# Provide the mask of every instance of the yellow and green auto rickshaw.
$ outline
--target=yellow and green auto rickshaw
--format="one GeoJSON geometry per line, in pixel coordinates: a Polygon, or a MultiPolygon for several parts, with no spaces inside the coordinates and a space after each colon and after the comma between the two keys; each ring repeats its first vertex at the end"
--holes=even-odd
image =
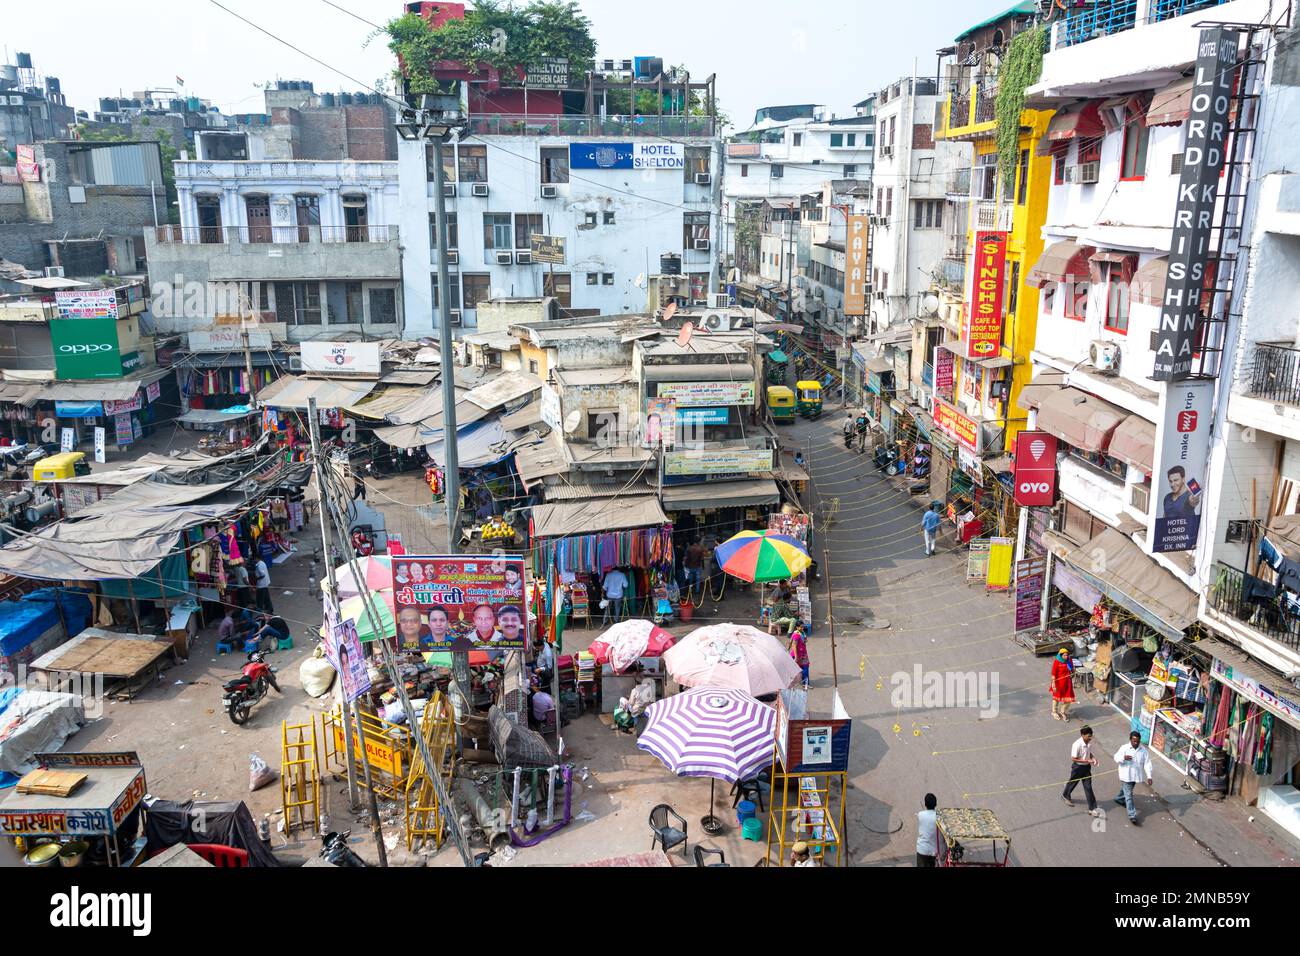
{"type": "Polygon", "coordinates": [[[774,423],[791,423],[795,421],[795,396],[793,391],[784,385],[768,386],[766,391],[767,401],[774,423]]]}
{"type": "Polygon", "coordinates": [[[798,395],[797,410],[800,415],[811,420],[819,418],[822,412],[822,387],[820,382],[814,381],[799,381],[796,386],[798,395]]]}

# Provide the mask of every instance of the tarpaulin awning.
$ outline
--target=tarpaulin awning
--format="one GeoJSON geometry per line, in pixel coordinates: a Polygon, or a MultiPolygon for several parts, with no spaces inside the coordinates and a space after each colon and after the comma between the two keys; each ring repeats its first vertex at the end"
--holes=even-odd
{"type": "MultiPolygon", "coordinates": [[[[456,432],[457,459],[459,468],[479,468],[494,464],[508,457],[510,453],[505,430],[499,420],[494,419],[459,427],[456,432]]],[[[438,429],[427,442],[426,450],[432,460],[440,467],[444,467],[444,430],[438,429]]]]}
{"type": "Polygon", "coordinates": [[[1072,240],[1057,242],[1046,248],[1026,278],[1026,284],[1039,289],[1048,282],[1067,282],[1090,279],[1089,259],[1096,250],[1094,246],[1082,245],[1072,240]]]}
{"type": "Polygon", "coordinates": [[[376,388],[377,382],[370,381],[317,379],[288,376],[275,381],[258,393],[257,400],[260,405],[271,407],[307,410],[309,399],[315,398],[317,409],[330,409],[347,408],[357,405],[376,388]]]}
{"type": "Polygon", "coordinates": [[[1138,268],[1130,284],[1130,293],[1133,301],[1159,306],[1163,304],[1169,259],[1163,256],[1150,259],[1138,268]]]}
{"type": "Polygon", "coordinates": [[[783,363],[788,361],[788,357],[781,349],[775,349],[767,356],[772,361],[778,363],[783,363]]]}
{"type": "Polygon", "coordinates": [[[753,479],[744,481],[714,482],[702,484],[665,486],[662,495],[664,507],[669,511],[779,504],[780,492],[776,482],[770,479],[753,479]]]}
{"type": "Polygon", "coordinates": [[[661,525],[669,521],[655,496],[637,497],[619,497],[541,505],[534,507],[532,513],[534,538],[557,537],[661,525]]]}
{"type": "Polygon", "coordinates": [[[1037,427],[1055,435],[1074,447],[1093,453],[1104,451],[1116,427],[1128,417],[1128,412],[1076,388],[1067,387],[1047,396],[1040,402],[1037,418],[1037,427]]]}
{"type": "Polygon", "coordinates": [[[1044,370],[1035,375],[1031,382],[1023,387],[1020,392],[1017,401],[1020,407],[1027,409],[1037,409],[1043,400],[1051,394],[1061,389],[1065,381],[1064,373],[1051,370],[1044,370]]]}
{"type": "Polygon", "coordinates": [[[1107,449],[1107,455],[1134,466],[1149,474],[1153,471],[1156,430],[1155,425],[1136,415],[1131,415],[1115,428],[1107,449]]]}
{"type": "Polygon", "coordinates": [[[236,421],[257,414],[257,412],[244,408],[221,409],[192,409],[175,419],[179,423],[204,425],[219,424],[236,421]]]}
{"type": "Polygon", "coordinates": [[[414,424],[379,427],[374,429],[375,437],[394,448],[407,449],[422,447],[427,441],[423,434],[424,428],[419,422],[414,424]]]}
{"type": "Polygon", "coordinates": [[[172,370],[160,368],[151,370],[134,378],[112,379],[92,381],[54,382],[47,384],[37,397],[41,401],[114,401],[123,402],[131,400],[142,387],[160,380],[170,374],[172,370]]]}
{"type": "Polygon", "coordinates": [[[1294,514],[1274,515],[1266,524],[1266,534],[1272,544],[1288,558],[1294,561],[1300,561],[1300,515],[1294,514]]]}
{"type": "Polygon", "coordinates": [[[430,370],[414,369],[397,369],[386,374],[378,380],[380,385],[429,386],[437,379],[438,373],[430,370]]]}
{"type": "Polygon", "coordinates": [[[1112,528],[1107,528],[1083,546],[1058,555],[1082,577],[1118,604],[1172,640],[1181,640],[1184,631],[1196,621],[1198,602],[1195,593],[1157,563],[1129,538],[1112,528]]]}
{"type": "Polygon", "coordinates": [[[1103,137],[1107,131],[1100,115],[1101,101],[1093,100],[1085,103],[1067,107],[1058,111],[1049,122],[1045,140],[1050,143],[1078,139],[1103,137]]]}
{"type": "Polygon", "coordinates": [[[391,413],[406,407],[412,402],[426,393],[426,388],[415,386],[393,386],[386,388],[378,394],[352,406],[348,406],[344,410],[363,418],[382,421],[391,413]]]}
{"type": "Polygon", "coordinates": [[[564,474],[570,471],[571,466],[564,451],[560,437],[554,431],[549,439],[534,444],[517,447],[514,451],[516,469],[526,488],[530,489],[547,476],[564,474]]]}
{"type": "Polygon", "coordinates": [[[4,402],[29,407],[35,404],[41,396],[44,386],[40,384],[23,382],[0,382],[0,402],[4,402]]]}
{"type": "Polygon", "coordinates": [[[516,371],[504,374],[483,385],[474,388],[464,396],[465,400],[487,411],[495,409],[541,389],[545,383],[540,378],[529,373],[516,371]]]}
{"type": "Polygon", "coordinates": [[[1146,127],[1164,125],[1180,125],[1189,118],[1194,80],[1189,76],[1177,80],[1155,93],[1146,113],[1145,122],[1146,127]]]}
{"type": "Polygon", "coordinates": [[[531,402],[514,412],[501,418],[501,424],[508,430],[525,430],[543,423],[540,402],[531,402]]]}

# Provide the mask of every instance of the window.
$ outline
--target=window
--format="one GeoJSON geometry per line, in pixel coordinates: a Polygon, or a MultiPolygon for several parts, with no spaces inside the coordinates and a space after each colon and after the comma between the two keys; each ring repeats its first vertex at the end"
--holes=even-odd
{"type": "Polygon", "coordinates": [[[793,139],[792,144],[794,147],[798,147],[802,145],[802,133],[793,133],[793,139]]]}
{"type": "Polygon", "coordinates": [[[843,146],[843,133],[832,133],[830,136],[830,148],[836,148],[843,146]]]}
{"type": "MultiPolygon", "coordinates": [[[[345,314],[342,320],[347,323],[364,323],[363,298],[363,286],[361,282],[346,282],[344,286],[344,308],[345,314]]],[[[330,314],[330,319],[333,324],[336,317],[331,307],[330,314]]]]}
{"type": "Polygon", "coordinates": [[[784,174],[784,169],[782,165],[773,163],[771,166],[771,170],[770,174],[772,179],[783,178],[784,174]]]}
{"type": "Polygon", "coordinates": [[[686,212],[684,218],[683,247],[688,250],[694,249],[696,240],[703,240],[707,241],[710,237],[710,212],[686,212]]]}
{"type": "Polygon", "coordinates": [[[914,229],[921,229],[942,228],[943,200],[919,200],[914,202],[914,229]]]}
{"type": "Polygon", "coordinates": [[[1082,140],[1081,139],[1079,149],[1079,163],[1084,164],[1096,162],[1100,162],[1101,142],[1100,136],[1082,140]]]}
{"type": "MultiPolygon", "coordinates": [[[[453,274],[449,276],[450,308],[458,311],[461,307],[459,275],[453,274]]],[[[432,280],[433,284],[431,301],[435,310],[439,308],[440,302],[438,279],[436,273],[432,280]]]]}
{"type": "Polygon", "coordinates": [[[481,302],[485,302],[491,298],[490,283],[491,277],[487,274],[467,274],[462,274],[464,309],[476,309],[481,302]]]}
{"type": "Polygon", "coordinates": [[[531,358],[528,363],[529,369],[530,374],[537,375],[539,370],[538,361],[531,358]]]}
{"type": "Polygon", "coordinates": [[[589,286],[594,286],[598,284],[599,280],[599,273],[590,272],[586,274],[586,284],[589,286]]]}
{"type": "Polygon", "coordinates": [[[884,214],[887,220],[892,217],[893,187],[887,187],[885,197],[885,207],[884,214]]]}
{"type": "Polygon", "coordinates": [[[461,145],[457,147],[459,179],[461,182],[476,183],[483,183],[488,181],[488,169],[486,149],[486,145],[461,145]]]}
{"type": "Polygon", "coordinates": [[[888,293],[889,287],[889,273],[882,271],[881,274],[881,291],[888,293]]]}
{"type": "Polygon", "coordinates": [[[1123,270],[1113,265],[1109,269],[1107,284],[1107,300],[1104,327],[1108,330],[1127,335],[1129,321],[1129,284],[1123,281],[1123,270]]]}
{"type": "MultiPolygon", "coordinates": [[[[452,250],[458,249],[458,226],[457,213],[449,211],[447,215],[448,248],[452,250]]],[[[434,213],[429,213],[430,239],[431,245],[435,250],[438,246],[438,238],[436,224],[436,217],[434,213]]]]}
{"type": "Polygon", "coordinates": [[[570,175],[569,158],[569,151],[567,147],[543,147],[540,151],[541,179],[542,184],[559,184],[568,183],[570,175]]]}
{"type": "Polygon", "coordinates": [[[1086,317],[1089,283],[1085,281],[1072,283],[1068,282],[1064,283],[1064,318],[1083,321],[1086,317]]]}
{"type": "Polygon", "coordinates": [[[1020,152],[1017,175],[1018,181],[1016,204],[1022,206],[1026,204],[1028,180],[1029,174],[1029,150],[1025,149],[1020,152]]]}
{"type": "Polygon", "coordinates": [[[1012,261],[1009,273],[1009,289],[1006,296],[1007,306],[1004,324],[1004,333],[1012,324],[1013,318],[1016,312],[1018,301],[1018,294],[1020,283],[1020,272],[1021,266],[1019,261],[1012,261]]]}
{"type": "Polygon", "coordinates": [[[706,174],[710,172],[710,163],[711,149],[707,147],[686,147],[684,158],[684,181],[693,184],[696,174],[706,174]]]}
{"type": "Polygon", "coordinates": [[[527,250],[531,249],[530,235],[543,234],[543,218],[541,214],[515,214],[514,218],[515,224],[515,248],[519,250],[527,250]]]}
{"type": "Polygon", "coordinates": [[[593,212],[589,212],[584,214],[584,226],[593,227],[597,225],[597,213],[593,212]]]}
{"type": "Polygon", "coordinates": [[[544,295],[554,297],[563,308],[568,309],[572,307],[571,284],[571,275],[567,273],[549,273],[544,273],[544,295]]]}
{"type": "Polygon", "coordinates": [[[882,214],[883,202],[883,187],[877,187],[875,198],[875,214],[878,216],[882,214]]]}
{"type": "Polygon", "coordinates": [[[848,179],[855,179],[857,175],[857,166],[854,164],[846,164],[843,168],[843,178],[848,179]]]}
{"type": "Polygon", "coordinates": [[[1124,130],[1121,176],[1122,180],[1144,180],[1149,138],[1149,129],[1141,115],[1133,115],[1126,119],[1124,130]]]}
{"type": "Polygon", "coordinates": [[[602,273],[602,284],[606,286],[614,286],[614,273],[602,273]]]}
{"type": "Polygon", "coordinates": [[[897,118],[895,115],[894,117],[890,117],[888,124],[888,144],[891,149],[895,146],[895,138],[897,118]]]}
{"type": "Polygon", "coordinates": [[[740,175],[743,179],[748,177],[748,164],[740,164],[740,175]]]}
{"type": "Polygon", "coordinates": [[[973,189],[975,198],[981,200],[990,201],[996,199],[997,193],[997,156],[996,152],[980,154],[977,158],[974,173],[973,189]]]}
{"type": "Polygon", "coordinates": [[[856,135],[857,134],[853,133],[846,134],[845,142],[848,147],[856,147],[856,135]]]}
{"type": "Polygon", "coordinates": [[[1064,184],[1065,180],[1064,176],[1067,163],[1067,158],[1065,150],[1053,150],[1053,181],[1054,185],[1060,185],[1064,184]]]}
{"type": "Polygon", "coordinates": [[[1049,283],[1042,288],[1041,314],[1048,316],[1054,315],[1055,310],[1056,287],[1055,283],[1049,283]]]}
{"type": "Polygon", "coordinates": [[[276,321],[292,325],[322,324],[322,314],[319,282],[275,282],[274,288],[276,321]]]}
{"type": "Polygon", "coordinates": [[[513,249],[512,216],[508,213],[483,213],[483,224],[484,248],[488,250],[506,250],[513,249]]]}
{"type": "Polygon", "coordinates": [[[341,197],[344,212],[345,234],[346,242],[365,242],[371,239],[368,223],[367,201],[365,195],[355,194],[351,195],[345,194],[341,197]]]}
{"type": "MultiPolygon", "coordinates": [[[[454,148],[446,144],[443,148],[443,174],[445,182],[452,183],[456,182],[455,155],[454,148]]],[[[426,150],[426,176],[429,183],[436,183],[435,154],[434,145],[427,145],[426,150]]]]}
{"type": "Polygon", "coordinates": [[[605,211],[603,214],[603,225],[610,225],[615,224],[616,221],[615,212],[611,211],[605,211]]]}
{"type": "Polygon", "coordinates": [[[370,303],[370,323],[375,324],[397,324],[396,297],[396,290],[391,288],[370,289],[369,299],[370,303]]]}

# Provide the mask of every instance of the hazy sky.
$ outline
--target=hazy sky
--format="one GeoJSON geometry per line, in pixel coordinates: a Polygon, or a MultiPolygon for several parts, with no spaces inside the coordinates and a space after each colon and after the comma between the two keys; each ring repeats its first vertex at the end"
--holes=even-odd
{"type": "MultiPolygon", "coordinates": [[[[208,99],[225,112],[260,112],[261,92],[255,84],[276,79],[311,79],[317,91],[355,91],[392,72],[393,60],[381,39],[362,47],[373,28],[321,0],[219,0],[224,6],[304,51],[296,52],[205,0],[65,0],[51,5],[27,4],[22,16],[7,18],[4,41],[11,62],[13,51],[31,52],[38,74],[59,76],[71,105],[95,110],[98,98],[150,88],[175,88],[179,76],[187,93],[208,99]]],[[[841,115],[867,94],[911,71],[933,75],[937,50],[965,28],[1011,5],[1010,0],[805,0],[799,3],[728,0],[579,0],[594,27],[599,56],[615,58],[648,55],[687,65],[697,77],[718,74],[719,103],[739,129],[748,126],[757,107],[779,103],[822,102],[841,115]]],[[[333,0],[338,6],[376,24],[402,12],[401,0],[333,0]]]]}

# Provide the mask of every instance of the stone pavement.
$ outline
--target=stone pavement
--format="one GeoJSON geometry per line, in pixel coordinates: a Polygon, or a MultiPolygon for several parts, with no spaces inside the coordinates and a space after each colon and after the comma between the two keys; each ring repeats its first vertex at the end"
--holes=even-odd
{"type": "MultiPolygon", "coordinates": [[[[930,495],[911,496],[898,480],[884,478],[865,456],[844,449],[837,413],[818,422],[798,424],[789,438],[811,450],[814,512],[838,506],[830,525],[817,536],[816,548],[829,551],[815,605],[819,621],[824,619],[829,575],[834,613],[840,694],[854,720],[848,834],[855,865],[914,865],[915,815],[926,792],[935,792],[940,806],[991,808],[1012,837],[1012,864],[1038,866],[1281,865],[1295,862],[1297,846],[1285,832],[1240,803],[1206,801],[1182,787],[1176,771],[1154,756],[1154,794],[1139,785],[1140,827],[1131,827],[1122,808],[1111,803],[1119,787],[1111,755],[1127,740],[1128,722],[1109,706],[1082,696],[1067,725],[1051,719],[1047,692],[1050,662],[1034,656],[1011,640],[1013,604],[1010,594],[991,594],[965,584],[966,551],[941,534],[939,554],[925,558],[919,520],[930,495]],[[896,706],[893,677],[918,665],[925,672],[973,672],[989,693],[986,707],[896,706]],[[1101,764],[1093,774],[1098,803],[1108,812],[1102,820],[1088,816],[1081,787],[1071,809],[1060,798],[1069,770],[1069,748],[1085,722],[1095,727],[1094,746],[1101,764]]],[[[814,679],[813,710],[828,709],[833,678],[829,630],[821,625],[810,643],[814,679]]]]}

